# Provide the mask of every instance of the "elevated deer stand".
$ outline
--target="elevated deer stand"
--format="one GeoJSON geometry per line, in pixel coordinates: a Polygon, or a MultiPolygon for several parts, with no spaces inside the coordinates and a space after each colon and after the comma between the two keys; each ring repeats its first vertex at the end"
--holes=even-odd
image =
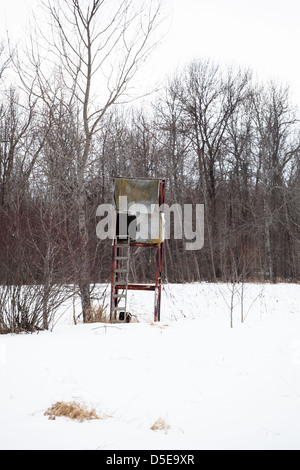
{"type": "Polygon", "coordinates": [[[160,321],[161,290],[163,255],[163,239],[164,221],[163,214],[160,209],[165,199],[165,179],[153,178],[114,178],[114,203],[117,215],[116,220],[116,227],[112,250],[112,268],[111,299],[110,320],[130,322],[130,315],[127,311],[127,295],[129,290],[154,291],[154,322],[160,321]],[[130,254],[132,247],[149,248],[156,250],[155,284],[138,284],[129,282],[130,254]],[[150,225],[154,223],[157,229],[154,236],[150,225]],[[143,224],[142,236],[137,227],[143,224]],[[122,204],[126,197],[126,205],[122,204]],[[144,214],[137,215],[140,210],[144,214]]]}

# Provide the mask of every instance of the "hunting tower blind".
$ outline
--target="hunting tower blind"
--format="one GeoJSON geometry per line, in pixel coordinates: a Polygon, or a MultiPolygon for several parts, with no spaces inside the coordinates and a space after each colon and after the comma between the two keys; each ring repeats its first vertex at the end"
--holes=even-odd
{"type": "Polygon", "coordinates": [[[110,321],[130,321],[130,315],[127,311],[127,294],[129,290],[154,291],[154,321],[160,321],[161,290],[163,254],[164,228],[164,215],[161,209],[165,199],[165,179],[159,178],[120,178],[113,178],[114,186],[114,204],[116,211],[116,224],[112,250],[112,267],[111,300],[110,321]],[[135,247],[139,250],[155,250],[155,281],[149,284],[133,283],[129,281],[131,249],[135,247]]]}

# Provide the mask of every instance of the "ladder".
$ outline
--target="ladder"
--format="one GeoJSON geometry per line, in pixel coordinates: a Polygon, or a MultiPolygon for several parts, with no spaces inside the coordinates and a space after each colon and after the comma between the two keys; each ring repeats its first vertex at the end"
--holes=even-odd
{"type": "Polygon", "coordinates": [[[127,303],[128,283],[130,260],[130,237],[123,241],[119,239],[115,240],[113,249],[114,249],[113,263],[112,284],[111,315],[111,320],[127,321],[127,303]]]}

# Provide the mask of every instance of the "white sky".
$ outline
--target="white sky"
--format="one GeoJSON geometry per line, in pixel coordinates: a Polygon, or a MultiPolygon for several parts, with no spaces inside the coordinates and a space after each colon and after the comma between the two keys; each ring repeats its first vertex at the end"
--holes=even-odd
{"type": "MultiPolygon", "coordinates": [[[[161,78],[175,70],[175,68],[195,58],[210,58],[219,63],[229,63],[248,66],[263,79],[271,78],[291,85],[295,103],[300,104],[300,62],[299,58],[300,40],[300,0],[167,0],[173,13],[168,20],[171,25],[164,43],[154,55],[148,65],[149,75],[152,79],[161,78]]],[[[4,37],[6,28],[15,35],[22,39],[22,31],[26,26],[29,8],[35,9],[38,4],[38,0],[0,0],[0,36],[4,37]]]]}

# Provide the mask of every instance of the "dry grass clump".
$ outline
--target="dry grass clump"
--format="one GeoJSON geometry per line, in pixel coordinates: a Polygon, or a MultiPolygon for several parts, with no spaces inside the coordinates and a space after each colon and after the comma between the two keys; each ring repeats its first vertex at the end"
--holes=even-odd
{"type": "Polygon", "coordinates": [[[57,402],[48,409],[44,414],[44,415],[49,417],[50,420],[54,420],[58,417],[67,417],[74,420],[78,420],[80,422],[87,420],[100,419],[95,410],[93,409],[89,411],[85,406],[75,402],[57,402]]]}
{"type": "Polygon", "coordinates": [[[100,305],[97,308],[92,306],[87,310],[85,322],[88,323],[101,323],[109,321],[106,315],[106,306],[100,305]]]}
{"type": "Polygon", "coordinates": [[[170,427],[162,418],[158,418],[153,424],[150,429],[154,431],[164,431],[166,434],[170,428],[170,427]]]}
{"type": "Polygon", "coordinates": [[[164,329],[168,327],[169,325],[165,323],[166,324],[164,324],[157,322],[150,322],[150,326],[156,327],[156,328],[160,329],[164,329]]]}

